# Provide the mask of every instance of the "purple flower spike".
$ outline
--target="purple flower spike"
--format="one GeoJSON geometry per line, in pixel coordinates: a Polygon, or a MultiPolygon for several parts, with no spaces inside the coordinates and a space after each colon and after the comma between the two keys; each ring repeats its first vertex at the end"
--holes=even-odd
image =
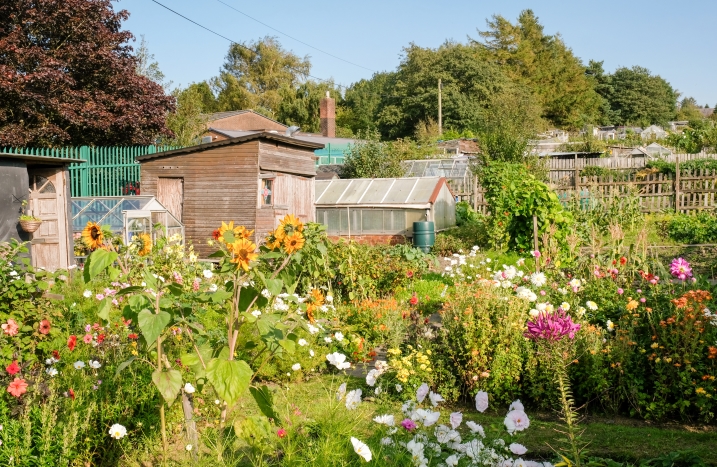
{"type": "Polygon", "coordinates": [[[571,317],[562,310],[560,309],[552,313],[542,313],[527,323],[527,330],[524,334],[525,337],[534,340],[544,339],[550,341],[558,341],[567,335],[570,339],[574,339],[576,332],[581,328],[580,324],[574,323],[571,317]]]}
{"type": "Polygon", "coordinates": [[[673,260],[670,265],[670,272],[672,276],[684,281],[692,276],[692,270],[690,264],[684,259],[680,257],[673,260]]]}

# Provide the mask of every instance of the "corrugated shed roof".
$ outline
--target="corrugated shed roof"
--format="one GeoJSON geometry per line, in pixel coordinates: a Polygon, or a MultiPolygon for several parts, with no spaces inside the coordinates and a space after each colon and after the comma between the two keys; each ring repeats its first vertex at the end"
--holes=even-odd
{"type": "Polygon", "coordinates": [[[445,177],[417,177],[413,178],[359,179],[315,180],[315,205],[323,207],[340,206],[388,207],[427,208],[434,202],[443,186],[448,189],[445,177]]]}
{"type": "MultiPolygon", "coordinates": [[[[348,138],[327,137],[315,135],[306,135],[296,134],[290,138],[297,140],[320,144],[353,144],[356,140],[348,138]]],[[[241,131],[218,129],[209,127],[209,130],[218,133],[222,134],[231,138],[249,135],[258,132],[254,131],[241,131]]],[[[284,135],[280,131],[273,134],[284,135]]]]}

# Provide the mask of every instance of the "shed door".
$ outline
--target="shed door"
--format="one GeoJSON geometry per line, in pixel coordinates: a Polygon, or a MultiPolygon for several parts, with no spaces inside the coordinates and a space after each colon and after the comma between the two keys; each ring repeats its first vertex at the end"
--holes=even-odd
{"type": "Polygon", "coordinates": [[[159,177],[157,185],[157,200],[172,214],[181,222],[182,221],[183,203],[183,199],[184,195],[183,190],[183,178],[167,178],[159,177]]]}
{"type": "Polygon", "coordinates": [[[67,268],[69,264],[67,237],[67,224],[65,187],[63,182],[64,178],[62,169],[33,171],[29,172],[30,201],[29,205],[33,215],[42,219],[42,223],[37,231],[32,234],[31,249],[32,263],[33,267],[42,267],[49,271],[67,268]]]}

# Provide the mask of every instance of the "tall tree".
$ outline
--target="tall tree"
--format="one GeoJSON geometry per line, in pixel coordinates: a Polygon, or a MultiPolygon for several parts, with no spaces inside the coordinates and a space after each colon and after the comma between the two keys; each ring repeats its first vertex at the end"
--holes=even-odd
{"type": "Polygon", "coordinates": [[[140,75],[148,78],[166,89],[171,85],[171,82],[165,83],[165,76],[159,67],[159,65],[154,56],[149,50],[144,35],[141,35],[140,45],[135,53],[136,61],[136,72],[140,75]]]}
{"type": "Polygon", "coordinates": [[[600,104],[600,100],[585,72],[585,66],[564,43],[560,35],[546,35],[541,25],[532,10],[523,10],[519,16],[516,25],[499,15],[493,16],[492,20],[488,20],[488,31],[478,31],[484,42],[473,41],[477,46],[485,50],[489,55],[511,79],[522,84],[532,91],[543,107],[543,117],[558,126],[577,128],[598,118],[600,104]]]}
{"type": "Polygon", "coordinates": [[[172,94],[176,100],[176,109],[167,116],[167,125],[174,135],[172,138],[166,138],[162,140],[163,144],[174,146],[187,146],[199,144],[202,133],[207,129],[207,119],[204,109],[204,96],[202,92],[203,87],[192,84],[183,90],[179,89],[175,89],[172,94]]]}
{"type": "Polygon", "coordinates": [[[322,82],[318,83],[312,80],[300,84],[295,88],[285,87],[280,90],[281,99],[276,114],[276,119],[288,125],[295,125],[301,127],[302,131],[309,132],[320,132],[320,101],[329,92],[331,97],[341,100],[341,95],[331,82],[322,82]]]}
{"type": "Polygon", "coordinates": [[[212,80],[212,85],[216,91],[219,110],[234,110],[251,108],[275,119],[282,99],[282,89],[296,89],[298,85],[306,80],[311,66],[308,57],[300,57],[284,49],[275,37],[266,37],[261,40],[239,44],[231,44],[220,75],[212,80]]]}
{"type": "Polygon", "coordinates": [[[625,125],[636,125],[647,126],[653,124],[664,124],[675,117],[676,111],[676,103],[678,94],[667,81],[657,75],[653,75],[645,68],[636,66],[631,68],[622,67],[616,70],[610,77],[612,91],[608,98],[611,110],[619,116],[614,123],[625,125]]]}
{"type": "Polygon", "coordinates": [[[337,115],[337,125],[348,128],[355,133],[362,131],[377,131],[377,119],[380,108],[384,105],[384,101],[391,102],[391,93],[395,84],[396,72],[382,72],[374,74],[370,79],[363,79],[349,86],[346,90],[337,115]]]}
{"type": "Polygon", "coordinates": [[[174,108],[172,96],[166,96],[161,86],[136,72],[137,60],[128,43],[133,37],[130,32],[121,30],[122,22],[130,16],[126,10],[115,12],[110,0],[6,0],[0,3],[0,146],[32,146],[150,144],[160,135],[171,135],[165,124],[166,114],[174,108]]]}

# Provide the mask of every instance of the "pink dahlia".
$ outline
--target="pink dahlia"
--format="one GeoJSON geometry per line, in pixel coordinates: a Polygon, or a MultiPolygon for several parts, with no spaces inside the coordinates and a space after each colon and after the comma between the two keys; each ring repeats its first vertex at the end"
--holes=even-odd
{"type": "Polygon", "coordinates": [[[682,257],[673,259],[670,265],[670,272],[672,276],[677,278],[681,280],[685,280],[692,277],[692,270],[690,265],[685,259],[681,258],[682,257]]]}
{"type": "Polygon", "coordinates": [[[543,339],[551,341],[558,341],[567,335],[570,339],[574,339],[575,333],[581,328],[580,324],[574,323],[571,317],[565,313],[561,308],[556,311],[551,313],[541,313],[532,320],[527,322],[527,330],[524,334],[525,337],[534,340],[543,339]]]}

